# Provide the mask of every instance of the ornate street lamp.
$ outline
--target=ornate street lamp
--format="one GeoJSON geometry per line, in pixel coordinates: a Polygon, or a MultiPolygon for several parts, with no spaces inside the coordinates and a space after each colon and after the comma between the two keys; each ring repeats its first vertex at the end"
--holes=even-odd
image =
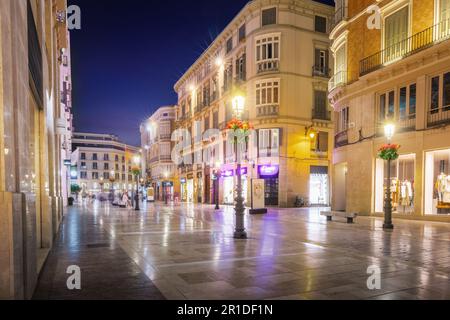
{"type": "MultiPolygon", "coordinates": [[[[236,225],[234,234],[234,238],[239,239],[247,239],[247,233],[245,229],[244,216],[245,211],[242,186],[241,161],[240,157],[238,155],[238,142],[242,143],[235,133],[234,140],[235,154],[237,165],[237,185],[236,192],[237,192],[235,209],[236,221],[236,225]]],[[[240,95],[236,95],[232,100],[232,107],[238,121],[240,121],[245,107],[245,98],[240,95]]],[[[243,133],[241,128],[238,133],[243,133]]],[[[246,143],[244,140],[244,146],[246,143]]]]}
{"type": "Polygon", "coordinates": [[[132,172],[135,177],[136,181],[136,190],[134,198],[135,202],[135,209],[136,211],[140,211],[139,202],[139,184],[140,168],[140,164],[141,160],[140,156],[136,156],[133,158],[134,166],[132,169],[132,172]]]}
{"type": "Polygon", "coordinates": [[[220,162],[217,162],[216,164],[213,172],[214,176],[213,183],[214,181],[214,196],[215,206],[215,210],[220,210],[219,203],[219,191],[221,172],[221,166],[220,162]]]}
{"type": "Polygon", "coordinates": [[[380,157],[387,161],[387,173],[386,192],[384,209],[385,219],[383,226],[383,229],[390,230],[394,229],[394,226],[392,222],[392,207],[391,172],[391,161],[398,159],[398,154],[397,152],[399,147],[390,143],[395,133],[395,125],[392,123],[386,123],[384,129],[385,135],[389,143],[380,150],[380,157]]]}
{"type": "Polygon", "coordinates": [[[109,180],[111,184],[110,191],[110,198],[112,204],[114,201],[114,195],[115,197],[114,190],[115,175],[115,171],[113,170],[110,171],[109,180]]]}
{"type": "Polygon", "coordinates": [[[99,182],[101,189],[101,193],[103,193],[103,187],[105,182],[104,181],[104,177],[100,177],[100,182],[99,182]]]}

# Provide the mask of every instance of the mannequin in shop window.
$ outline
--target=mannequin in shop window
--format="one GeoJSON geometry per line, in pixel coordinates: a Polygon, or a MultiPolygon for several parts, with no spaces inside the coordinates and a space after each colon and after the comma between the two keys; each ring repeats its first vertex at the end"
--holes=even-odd
{"type": "Polygon", "coordinates": [[[444,198],[445,193],[446,195],[446,191],[448,188],[448,176],[443,173],[442,173],[438,176],[436,184],[436,191],[437,189],[439,203],[445,203],[444,198]]]}

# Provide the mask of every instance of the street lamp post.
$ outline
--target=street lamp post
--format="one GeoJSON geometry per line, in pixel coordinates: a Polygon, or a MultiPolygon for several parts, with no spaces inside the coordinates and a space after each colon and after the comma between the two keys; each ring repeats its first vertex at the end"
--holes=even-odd
{"type": "Polygon", "coordinates": [[[220,183],[219,178],[220,180],[221,174],[220,163],[218,162],[217,161],[214,173],[215,178],[214,183],[214,196],[215,206],[215,210],[220,210],[219,203],[219,189],[220,183]]]}
{"type": "Polygon", "coordinates": [[[139,173],[140,158],[139,156],[135,156],[133,160],[135,165],[134,174],[135,174],[136,184],[136,190],[134,198],[135,202],[135,211],[140,211],[139,202],[139,179],[140,171],[139,173]]]}
{"type": "MultiPolygon", "coordinates": [[[[238,141],[237,137],[234,137],[235,156],[237,163],[237,185],[236,192],[237,192],[235,209],[236,221],[236,225],[234,235],[234,239],[247,239],[247,233],[245,229],[244,217],[245,209],[244,204],[244,200],[242,194],[243,190],[242,185],[241,159],[238,155],[238,141]]],[[[236,115],[237,119],[240,120],[245,106],[245,97],[238,95],[232,99],[233,110],[236,115]]]]}
{"type": "MultiPolygon", "coordinates": [[[[387,160],[387,177],[385,203],[384,207],[385,219],[383,226],[383,229],[390,230],[394,229],[394,226],[392,222],[392,203],[391,180],[391,160],[389,157],[387,160]]],[[[388,141],[389,145],[395,133],[395,125],[389,123],[384,126],[385,135],[388,141]]]]}
{"type": "Polygon", "coordinates": [[[114,193],[114,188],[115,176],[115,172],[113,169],[110,173],[110,175],[109,180],[111,184],[110,191],[110,198],[112,204],[114,201],[115,194],[114,193]]]}

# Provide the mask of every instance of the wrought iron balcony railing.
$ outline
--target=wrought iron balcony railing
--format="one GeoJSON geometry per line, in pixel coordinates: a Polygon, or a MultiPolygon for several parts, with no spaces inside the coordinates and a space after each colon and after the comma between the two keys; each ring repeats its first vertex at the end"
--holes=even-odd
{"type": "Polygon", "coordinates": [[[322,66],[318,66],[314,65],[312,68],[312,75],[315,76],[329,78],[330,76],[331,70],[327,67],[322,66]]]}
{"type": "Polygon", "coordinates": [[[348,130],[345,130],[335,135],[335,148],[339,148],[348,145],[349,142],[348,137],[348,130]]]}
{"type": "Polygon", "coordinates": [[[279,60],[265,60],[267,61],[258,62],[257,65],[257,73],[269,72],[278,71],[279,69],[279,60]]]}
{"type": "Polygon", "coordinates": [[[450,107],[443,107],[445,108],[434,109],[429,111],[428,114],[428,127],[431,127],[441,125],[446,123],[450,123],[450,107]]]}
{"type": "Polygon", "coordinates": [[[346,84],[348,80],[348,74],[346,70],[345,71],[341,71],[337,72],[333,77],[332,76],[329,82],[329,92],[333,91],[334,89],[338,87],[346,84]]]}
{"type": "Polygon", "coordinates": [[[426,49],[438,43],[449,39],[450,35],[450,20],[445,20],[441,22],[397,43],[382,50],[360,61],[360,76],[363,76],[377,70],[390,63],[402,59],[426,49]]]}
{"type": "Polygon", "coordinates": [[[257,117],[263,117],[274,116],[278,116],[279,114],[279,106],[277,105],[267,105],[265,106],[260,106],[256,108],[257,110],[257,117]]]}

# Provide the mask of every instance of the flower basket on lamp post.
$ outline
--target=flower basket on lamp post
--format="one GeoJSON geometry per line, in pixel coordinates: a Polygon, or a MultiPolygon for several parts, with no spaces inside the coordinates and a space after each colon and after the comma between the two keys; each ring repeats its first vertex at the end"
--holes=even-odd
{"type": "Polygon", "coordinates": [[[227,129],[231,132],[232,142],[233,142],[237,165],[237,183],[236,194],[237,192],[235,209],[236,219],[236,228],[234,234],[234,238],[239,239],[247,239],[247,233],[245,229],[244,216],[245,211],[243,195],[242,180],[241,160],[238,154],[238,145],[244,143],[244,152],[245,152],[249,137],[250,132],[253,128],[250,123],[239,119],[241,113],[242,113],[244,101],[242,97],[236,97],[233,104],[237,118],[232,119],[227,125],[227,129]]]}
{"type": "MultiPolygon", "coordinates": [[[[383,225],[383,229],[390,230],[394,229],[392,221],[392,203],[391,180],[391,161],[396,161],[399,157],[399,153],[400,145],[388,143],[382,146],[378,151],[378,157],[383,160],[387,161],[387,175],[386,190],[384,210],[385,216],[385,221],[383,225]]],[[[388,139],[389,141],[393,137],[392,136],[388,139]]]]}

